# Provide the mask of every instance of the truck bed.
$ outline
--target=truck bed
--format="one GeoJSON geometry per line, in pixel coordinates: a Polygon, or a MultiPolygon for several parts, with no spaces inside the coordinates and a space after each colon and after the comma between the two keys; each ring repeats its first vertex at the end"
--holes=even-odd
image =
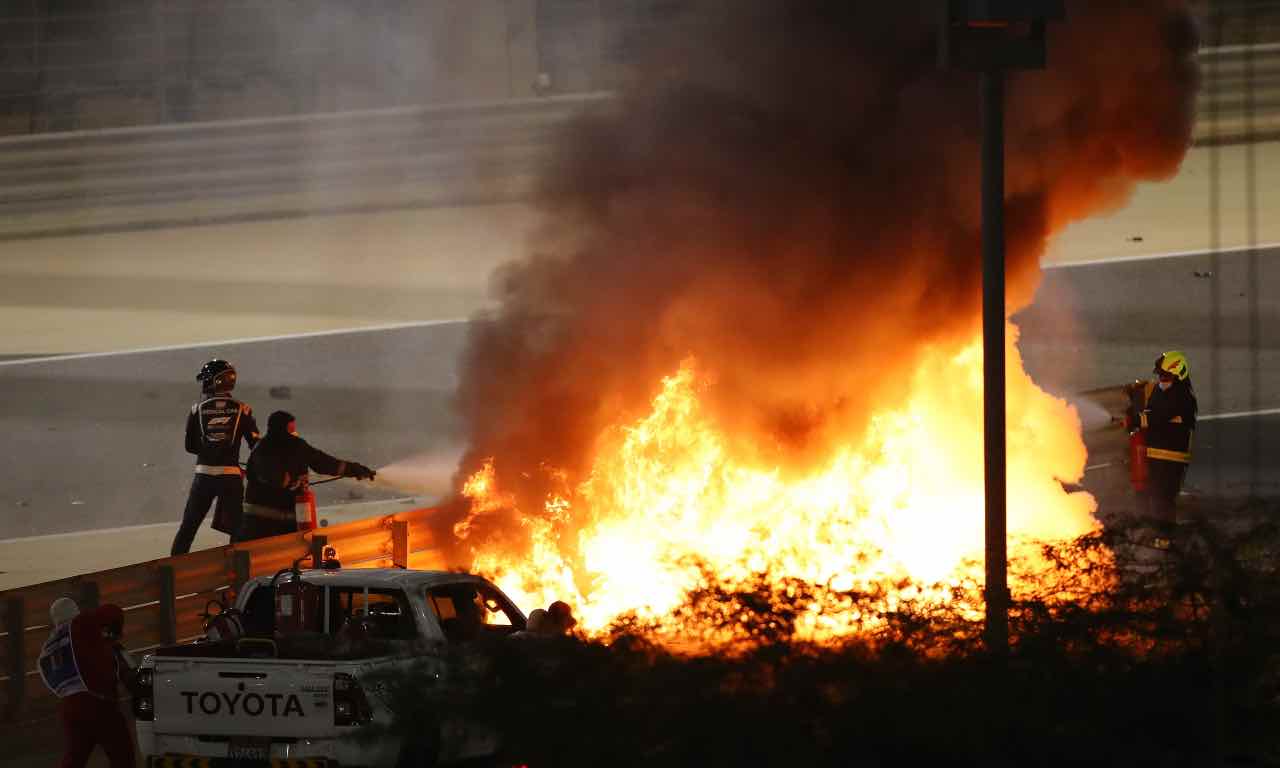
{"type": "Polygon", "coordinates": [[[154,652],[155,657],[193,659],[273,659],[303,661],[351,661],[390,656],[406,655],[423,652],[422,643],[403,640],[370,639],[354,643],[341,642],[324,635],[299,635],[274,640],[274,654],[267,642],[253,642],[257,638],[250,638],[250,642],[205,642],[159,647],[154,652]]]}

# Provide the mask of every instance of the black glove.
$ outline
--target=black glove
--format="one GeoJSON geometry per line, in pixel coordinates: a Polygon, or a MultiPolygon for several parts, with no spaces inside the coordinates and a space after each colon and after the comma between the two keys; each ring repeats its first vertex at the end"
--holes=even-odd
{"type": "Polygon", "coordinates": [[[371,481],[375,479],[376,475],[375,471],[364,465],[354,462],[348,462],[346,469],[346,476],[358,479],[366,479],[371,481]]]}

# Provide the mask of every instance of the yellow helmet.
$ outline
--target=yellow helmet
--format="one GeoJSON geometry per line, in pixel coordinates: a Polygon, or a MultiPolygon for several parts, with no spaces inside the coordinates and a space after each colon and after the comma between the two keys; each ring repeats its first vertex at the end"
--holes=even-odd
{"type": "Polygon", "coordinates": [[[1173,350],[1164,353],[1155,360],[1154,374],[1166,373],[1180,380],[1184,381],[1188,379],[1190,371],[1186,355],[1180,351],[1173,350]]]}

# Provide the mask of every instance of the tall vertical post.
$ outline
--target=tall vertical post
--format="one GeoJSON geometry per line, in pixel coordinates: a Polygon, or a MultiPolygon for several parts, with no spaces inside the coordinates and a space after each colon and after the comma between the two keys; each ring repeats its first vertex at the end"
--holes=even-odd
{"type": "Polygon", "coordinates": [[[1009,634],[1008,613],[1010,602],[1007,580],[1005,353],[1005,246],[1004,195],[1005,73],[1010,70],[1043,70],[1047,63],[1047,22],[1065,18],[1064,0],[947,0],[942,5],[938,53],[941,67],[981,73],[982,157],[983,326],[984,370],[985,612],[984,641],[989,652],[998,656],[1008,652],[1009,634]]]}
{"type": "Polygon", "coordinates": [[[1005,296],[1004,151],[1004,71],[993,66],[981,74],[983,133],[982,156],[983,304],[985,527],[985,642],[990,653],[1005,653],[1008,643],[1008,610],[1006,524],[1005,296]]]}
{"type": "Polygon", "coordinates": [[[6,701],[4,719],[8,721],[18,720],[24,706],[27,666],[28,662],[25,656],[25,629],[26,625],[25,602],[22,597],[9,598],[5,603],[4,626],[7,636],[7,663],[5,671],[9,678],[5,697],[6,701]]]}

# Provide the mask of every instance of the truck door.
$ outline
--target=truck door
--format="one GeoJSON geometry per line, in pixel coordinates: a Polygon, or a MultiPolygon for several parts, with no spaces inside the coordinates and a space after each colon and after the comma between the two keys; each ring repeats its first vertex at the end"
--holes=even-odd
{"type": "Polygon", "coordinates": [[[525,618],[500,593],[484,584],[466,582],[433,587],[426,590],[426,600],[449,644],[468,643],[486,637],[499,637],[509,635],[525,627],[525,618]]]}

